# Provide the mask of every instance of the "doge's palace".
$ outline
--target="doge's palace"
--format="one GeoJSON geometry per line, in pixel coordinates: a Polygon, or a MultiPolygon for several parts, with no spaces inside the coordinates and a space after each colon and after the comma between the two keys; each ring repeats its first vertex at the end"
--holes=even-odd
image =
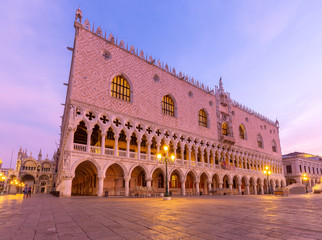
{"type": "Polygon", "coordinates": [[[143,51],[129,45],[110,34],[103,33],[100,27],[92,28],[88,20],[83,21],[81,9],[77,9],[74,25],[75,29],[74,47],[70,48],[72,56],[64,113],[62,119],[58,173],[56,185],[61,196],[84,195],[106,195],[127,196],[144,194],[151,195],[162,195],[167,185],[173,195],[226,194],[266,194],[268,189],[286,186],[283,173],[278,120],[274,122],[232,99],[229,93],[224,89],[223,80],[219,78],[218,85],[212,88],[151,56],[147,56],[143,51]],[[167,168],[168,181],[166,181],[166,171],[165,164],[157,160],[157,154],[163,151],[165,145],[168,146],[168,155],[174,155],[175,159],[167,168]],[[264,173],[265,167],[269,167],[271,174],[268,179],[264,173]]]}

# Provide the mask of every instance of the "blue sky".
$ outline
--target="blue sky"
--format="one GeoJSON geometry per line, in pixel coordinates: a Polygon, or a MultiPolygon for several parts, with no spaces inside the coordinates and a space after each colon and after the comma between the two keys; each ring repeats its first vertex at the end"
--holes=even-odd
{"type": "Polygon", "coordinates": [[[13,150],[13,167],[20,145],[35,157],[41,148],[44,155],[51,157],[59,140],[59,128],[65,99],[66,87],[62,84],[68,81],[71,53],[65,47],[73,45],[75,11],[80,5],[84,20],[88,18],[91,25],[98,26],[129,44],[156,58],[212,87],[218,84],[218,79],[222,76],[225,89],[230,92],[232,98],[273,120],[278,119],[280,123],[280,136],[283,153],[299,151],[322,155],[322,67],[322,1],[250,1],[186,1],[119,0],[99,1],[45,1],[39,0],[25,1],[10,0],[1,2],[0,19],[1,25],[0,38],[1,44],[0,67],[0,157],[8,168],[13,150]]]}

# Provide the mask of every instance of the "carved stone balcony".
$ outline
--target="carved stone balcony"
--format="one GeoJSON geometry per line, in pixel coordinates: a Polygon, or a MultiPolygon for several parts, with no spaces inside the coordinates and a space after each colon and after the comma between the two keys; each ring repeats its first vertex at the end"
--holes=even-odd
{"type": "Polygon", "coordinates": [[[220,141],[225,142],[229,144],[235,144],[235,141],[234,137],[223,135],[220,137],[220,141]]]}

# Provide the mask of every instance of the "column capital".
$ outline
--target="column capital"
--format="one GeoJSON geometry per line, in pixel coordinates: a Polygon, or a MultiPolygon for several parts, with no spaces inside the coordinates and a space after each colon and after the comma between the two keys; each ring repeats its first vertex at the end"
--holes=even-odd
{"type": "Polygon", "coordinates": [[[124,179],[123,177],[124,181],[128,181],[132,178],[130,177],[124,177],[124,179]]]}

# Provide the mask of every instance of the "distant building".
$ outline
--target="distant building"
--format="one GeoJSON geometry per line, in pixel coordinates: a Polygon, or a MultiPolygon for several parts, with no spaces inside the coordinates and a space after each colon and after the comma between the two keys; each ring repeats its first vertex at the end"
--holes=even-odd
{"type": "Polygon", "coordinates": [[[16,167],[15,169],[3,169],[7,177],[6,186],[5,192],[12,193],[21,192],[21,188],[20,188],[13,184],[11,184],[15,179],[22,183],[32,187],[34,193],[48,193],[55,188],[54,184],[56,173],[56,164],[54,160],[56,155],[54,153],[54,159],[49,161],[48,155],[44,160],[42,157],[41,150],[38,155],[38,159],[33,158],[32,154],[27,155],[27,150],[20,149],[18,153],[16,167]]]}
{"type": "Polygon", "coordinates": [[[316,184],[321,182],[322,174],[322,158],[321,156],[309,154],[301,152],[294,152],[284,155],[283,156],[283,164],[284,172],[287,184],[288,185],[295,183],[306,183],[302,179],[304,173],[306,173],[308,178],[308,185],[313,186],[316,184]]]}
{"type": "MultiPolygon", "coordinates": [[[[81,22],[82,14],[79,8],[76,13],[74,46],[70,49],[73,53],[64,112],[62,120],[60,146],[61,151],[58,164],[57,190],[64,196],[79,195],[97,195],[101,197],[104,193],[129,196],[138,189],[152,189],[157,192],[163,192],[167,184],[173,194],[208,194],[215,191],[228,191],[238,194],[265,194],[269,185],[273,188],[285,186],[285,179],[282,170],[282,160],[279,135],[279,122],[271,120],[232,99],[229,92],[225,91],[221,77],[218,86],[209,87],[160,61],[119,40],[111,34],[106,38],[100,27],[92,30],[88,20],[81,22]],[[176,159],[166,170],[165,165],[157,161],[157,154],[162,150],[164,145],[169,145],[169,153],[175,155],[176,159]],[[270,167],[270,185],[263,171],[266,165],[270,167]],[[165,182],[167,170],[170,181],[165,182]]],[[[254,101],[260,97],[260,93],[254,93],[254,101]]]]}

